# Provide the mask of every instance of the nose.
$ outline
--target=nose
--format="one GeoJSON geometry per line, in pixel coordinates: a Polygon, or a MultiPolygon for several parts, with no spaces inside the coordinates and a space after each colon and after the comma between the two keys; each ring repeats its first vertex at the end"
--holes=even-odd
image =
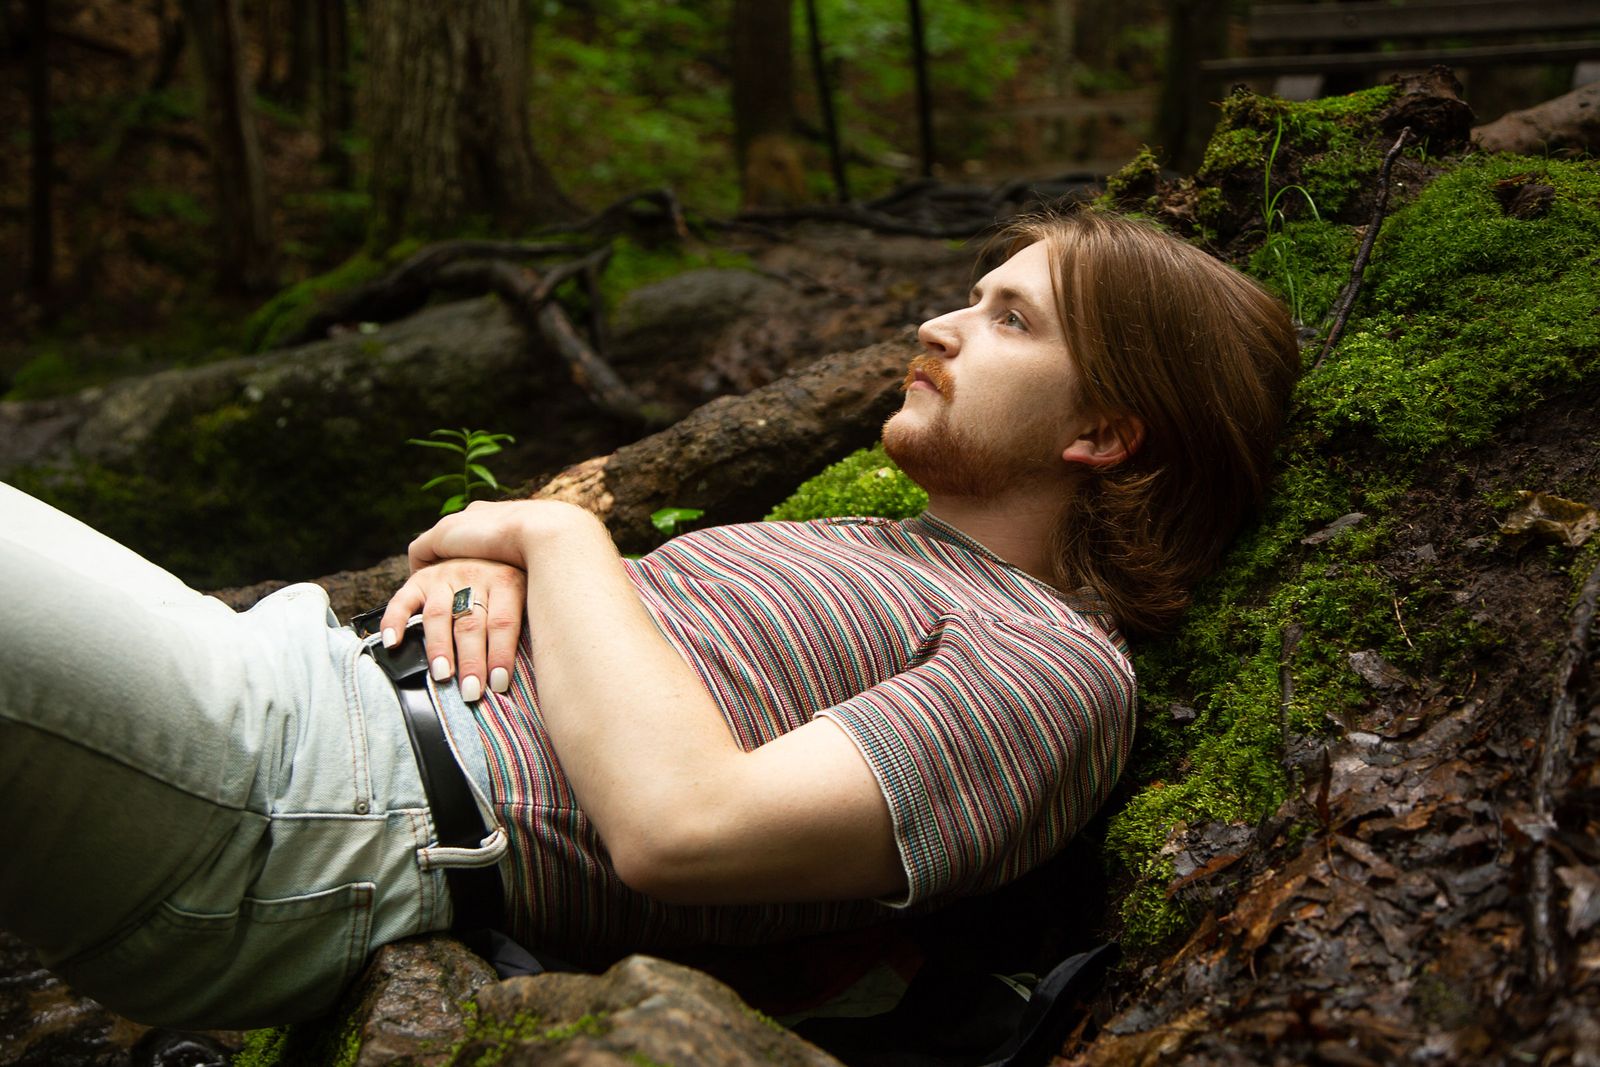
{"type": "Polygon", "coordinates": [[[918,329],[918,339],[929,354],[953,358],[958,348],[958,331],[956,327],[956,317],[958,312],[952,311],[924,322],[918,329]]]}

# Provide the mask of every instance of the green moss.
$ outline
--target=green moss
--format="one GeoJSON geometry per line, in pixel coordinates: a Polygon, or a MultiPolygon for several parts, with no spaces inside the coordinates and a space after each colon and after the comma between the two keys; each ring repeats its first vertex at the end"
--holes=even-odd
{"type": "Polygon", "coordinates": [[[1509,415],[1593,374],[1600,351],[1600,294],[1594,280],[1600,270],[1600,174],[1589,164],[1502,157],[1466,163],[1432,183],[1417,200],[1386,223],[1370,271],[1359,317],[1325,370],[1310,381],[1303,397],[1324,433],[1369,437],[1408,457],[1421,457],[1444,446],[1480,444],[1509,415]],[[1505,216],[1494,197],[1495,184],[1531,174],[1557,191],[1548,215],[1527,221],[1505,216]]]}
{"type": "Polygon", "coordinates": [[[378,277],[397,266],[422,246],[420,241],[413,239],[396,243],[384,254],[374,255],[365,250],[360,251],[332,270],[289,286],[271,298],[251,315],[245,325],[245,343],[247,351],[260,351],[272,348],[301,327],[319,307],[327,295],[348,290],[378,277]]]}
{"type": "Polygon", "coordinates": [[[529,1044],[555,1044],[586,1035],[597,1036],[608,1032],[607,1012],[588,1013],[571,1022],[558,1025],[547,1025],[539,1014],[522,1012],[504,1020],[483,1015],[474,1001],[465,1004],[466,1037],[451,1050],[450,1063],[459,1067],[493,1067],[518,1046],[529,1044]]]}
{"type": "Polygon", "coordinates": [[[1150,212],[1154,210],[1161,167],[1153,151],[1145,144],[1134,157],[1117,172],[1107,177],[1102,205],[1126,212],[1150,212]]]}
{"type": "Polygon", "coordinates": [[[635,1067],[669,1067],[641,1052],[635,1051],[627,1054],[626,1059],[628,1063],[635,1065],[635,1067]]]}
{"type": "Polygon", "coordinates": [[[765,517],[770,521],[803,521],[818,518],[858,515],[891,518],[911,517],[921,512],[927,505],[927,494],[901,472],[887,456],[879,444],[852,454],[805,482],[787,499],[765,517]]]}
{"type": "Polygon", "coordinates": [[[244,1035],[244,1043],[232,1060],[233,1067],[355,1067],[361,1044],[359,1027],[353,1015],[343,1020],[330,1016],[282,1027],[250,1031],[244,1035]]]}
{"type": "MultiPolygon", "coordinates": [[[[1196,203],[1196,219],[1203,228],[1230,230],[1226,216],[1261,209],[1264,186],[1274,190],[1293,184],[1302,187],[1322,217],[1337,217],[1353,204],[1362,188],[1369,188],[1385,149],[1372,140],[1371,119],[1392,101],[1397,90],[1392,86],[1382,86],[1346,95],[1298,103],[1247,93],[1235,94],[1223,102],[1218,125],[1194,180],[1200,190],[1216,190],[1196,203]]],[[[1303,197],[1279,203],[1289,218],[1297,211],[1309,216],[1303,197]]]]}
{"type": "Polygon", "coordinates": [[[250,1031],[245,1034],[243,1044],[232,1060],[233,1067],[278,1067],[285,1064],[283,1056],[289,1036],[289,1027],[276,1028],[250,1031]]]}
{"type": "Polygon", "coordinates": [[[677,241],[654,247],[641,244],[627,236],[613,241],[613,251],[602,276],[601,288],[608,310],[615,309],[625,295],[639,288],[695,269],[708,268],[744,269],[751,267],[751,259],[746,255],[711,246],[693,248],[677,241]]]}
{"type": "Polygon", "coordinates": [[[1291,221],[1252,255],[1247,269],[1277,293],[1290,307],[1297,322],[1316,324],[1327,315],[1339,293],[1348,280],[1359,242],[1351,227],[1324,220],[1291,221]]]}

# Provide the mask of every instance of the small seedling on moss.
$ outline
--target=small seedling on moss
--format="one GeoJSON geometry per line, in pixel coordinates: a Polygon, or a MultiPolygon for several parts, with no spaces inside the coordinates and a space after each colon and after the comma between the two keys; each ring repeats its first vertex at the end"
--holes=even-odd
{"type": "Polygon", "coordinates": [[[1262,210],[1266,236],[1265,243],[1277,267],[1277,273],[1294,321],[1298,324],[1303,322],[1304,296],[1290,258],[1295,244],[1285,231],[1286,216],[1281,201],[1289,192],[1299,192],[1304,198],[1313,218],[1321,220],[1315,201],[1302,185],[1292,184],[1281,187],[1275,193],[1272,189],[1272,173],[1283,136],[1283,120],[1280,116],[1276,123],[1275,135],[1268,156],[1264,172],[1262,210]]]}
{"type": "Polygon", "coordinates": [[[445,450],[461,457],[461,470],[441,474],[429,480],[420,487],[425,492],[443,485],[460,488],[446,499],[441,504],[439,515],[447,515],[464,508],[471,499],[475,489],[486,488],[500,491],[501,487],[492,472],[478,461],[503,450],[501,442],[514,442],[513,435],[476,430],[443,428],[431,431],[429,436],[439,440],[407,439],[409,444],[445,450]]]}

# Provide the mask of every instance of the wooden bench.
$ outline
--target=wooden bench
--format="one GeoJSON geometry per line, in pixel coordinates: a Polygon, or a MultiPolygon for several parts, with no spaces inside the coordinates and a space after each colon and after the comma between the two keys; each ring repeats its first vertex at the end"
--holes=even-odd
{"type": "Polygon", "coordinates": [[[1443,64],[1457,68],[1521,64],[1576,64],[1574,88],[1600,74],[1600,0],[1418,0],[1398,5],[1387,0],[1357,0],[1353,2],[1260,4],[1250,7],[1246,42],[1254,55],[1204,60],[1199,66],[1203,74],[1218,81],[1272,75],[1278,79],[1276,92],[1291,99],[1310,99],[1321,93],[1323,77],[1338,73],[1378,74],[1443,64]]]}
{"type": "Polygon", "coordinates": [[[1164,152],[1181,170],[1196,166],[1203,133],[1216,118],[1211,103],[1224,96],[1233,82],[1272,77],[1275,91],[1291,100],[1321,96],[1325,77],[1356,72],[1372,80],[1383,73],[1422,69],[1438,63],[1462,69],[1510,64],[1575,64],[1574,87],[1600,78],[1600,0],[1335,0],[1324,2],[1254,4],[1248,12],[1245,56],[1223,56],[1227,6],[1222,0],[1185,0],[1177,5],[1160,123],[1164,152]]]}

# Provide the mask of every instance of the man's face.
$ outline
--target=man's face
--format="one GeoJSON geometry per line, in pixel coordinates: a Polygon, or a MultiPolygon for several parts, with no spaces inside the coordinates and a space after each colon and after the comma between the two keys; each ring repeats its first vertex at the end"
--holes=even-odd
{"type": "Polygon", "coordinates": [[[1042,486],[1060,483],[1070,472],[1062,452],[1083,430],[1075,369],[1068,352],[1052,288],[1047,244],[1039,242],[1026,247],[981,279],[972,291],[970,305],[924,323],[918,333],[925,352],[910,365],[903,406],[885,425],[883,439],[889,455],[919,484],[936,496],[989,497],[1035,483],[1042,486]]]}

